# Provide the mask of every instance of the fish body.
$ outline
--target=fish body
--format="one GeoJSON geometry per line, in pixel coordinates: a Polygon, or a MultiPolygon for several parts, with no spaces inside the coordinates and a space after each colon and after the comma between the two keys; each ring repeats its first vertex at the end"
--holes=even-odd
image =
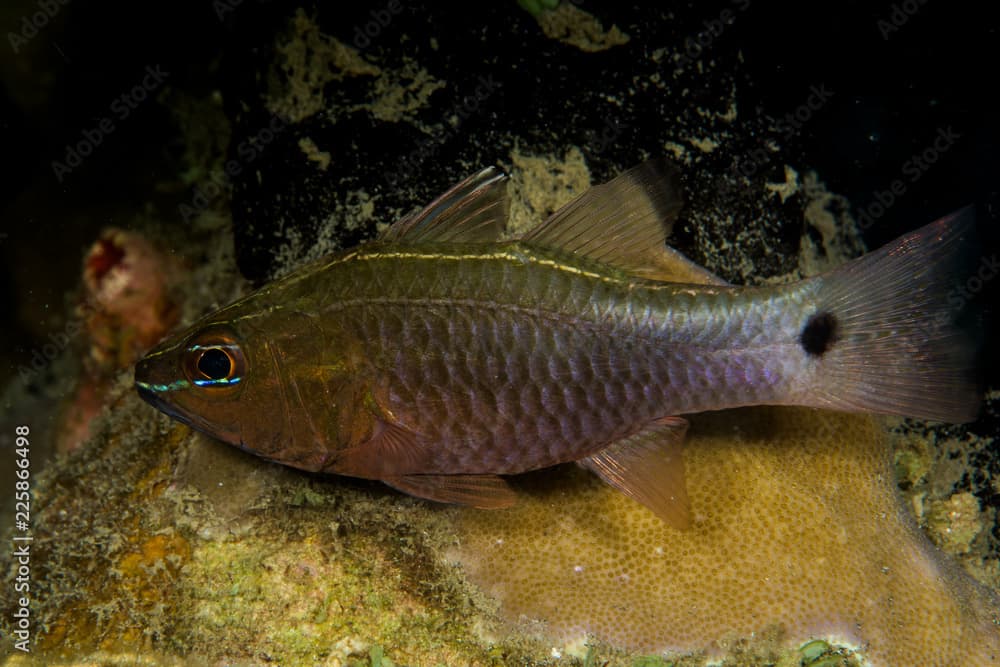
{"type": "Polygon", "coordinates": [[[136,383],[142,397],[179,420],[266,458],[302,469],[381,480],[417,496],[484,507],[507,506],[514,495],[499,476],[579,461],[677,527],[689,522],[680,449],[686,423],[676,415],[747,405],[788,404],[903,414],[960,421],[973,417],[978,401],[970,376],[971,348],[953,323],[944,298],[969,244],[970,216],[952,216],[825,276],[773,288],[728,285],[662,245],[680,200],[675,171],[656,161],[642,165],[578,198],[533,232],[509,241],[499,238],[506,215],[503,175],[488,169],[453,188],[420,213],[398,223],[379,241],[326,257],[205,318],[149,354],[136,368],[136,383]]]}

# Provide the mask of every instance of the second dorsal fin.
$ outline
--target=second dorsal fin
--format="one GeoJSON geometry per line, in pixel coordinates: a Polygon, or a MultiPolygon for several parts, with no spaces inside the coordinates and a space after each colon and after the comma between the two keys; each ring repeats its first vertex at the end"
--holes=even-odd
{"type": "Polygon", "coordinates": [[[509,211],[509,205],[506,191],[507,174],[492,166],[484,169],[460,182],[445,192],[420,211],[396,222],[382,235],[381,240],[408,243],[487,243],[497,241],[505,228],[509,211]]]}
{"type": "Polygon", "coordinates": [[[692,263],[676,251],[665,248],[665,241],[683,205],[683,198],[678,169],[666,159],[659,158],[646,161],[624,172],[609,182],[591,188],[557,211],[546,221],[523,236],[521,240],[537,245],[564,250],[615,266],[640,277],[673,282],[693,282],[713,284],[725,284],[721,279],[692,263]]]}

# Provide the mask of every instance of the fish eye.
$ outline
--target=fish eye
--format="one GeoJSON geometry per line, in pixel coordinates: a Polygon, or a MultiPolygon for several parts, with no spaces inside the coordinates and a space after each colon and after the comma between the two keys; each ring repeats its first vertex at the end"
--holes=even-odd
{"type": "Polygon", "coordinates": [[[188,379],[196,386],[216,389],[238,385],[245,375],[246,363],[240,344],[228,329],[213,328],[199,333],[189,341],[183,366],[188,379]]]}
{"type": "Polygon", "coordinates": [[[234,363],[229,354],[219,348],[209,348],[202,352],[198,360],[197,365],[198,370],[208,379],[213,380],[218,380],[229,378],[234,367],[234,363]]]}

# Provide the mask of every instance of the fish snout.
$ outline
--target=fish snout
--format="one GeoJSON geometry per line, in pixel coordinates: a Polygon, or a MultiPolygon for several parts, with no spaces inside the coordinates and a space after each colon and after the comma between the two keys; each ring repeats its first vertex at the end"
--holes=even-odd
{"type": "Polygon", "coordinates": [[[160,409],[164,409],[164,395],[186,388],[187,382],[177,377],[172,365],[159,358],[147,356],[136,363],[134,371],[134,385],[139,395],[143,400],[160,409]]]}

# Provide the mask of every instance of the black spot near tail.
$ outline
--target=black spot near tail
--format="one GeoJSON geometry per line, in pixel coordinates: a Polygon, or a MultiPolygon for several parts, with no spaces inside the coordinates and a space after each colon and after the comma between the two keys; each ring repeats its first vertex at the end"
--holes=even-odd
{"type": "Polygon", "coordinates": [[[820,312],[812,315],[807,322],[800,336],[800,343],[808,355],[815,356],[821,356],[830,348],[837,339],[837,330],[838,326],[837,319],[830,312],[820,312]]]}

